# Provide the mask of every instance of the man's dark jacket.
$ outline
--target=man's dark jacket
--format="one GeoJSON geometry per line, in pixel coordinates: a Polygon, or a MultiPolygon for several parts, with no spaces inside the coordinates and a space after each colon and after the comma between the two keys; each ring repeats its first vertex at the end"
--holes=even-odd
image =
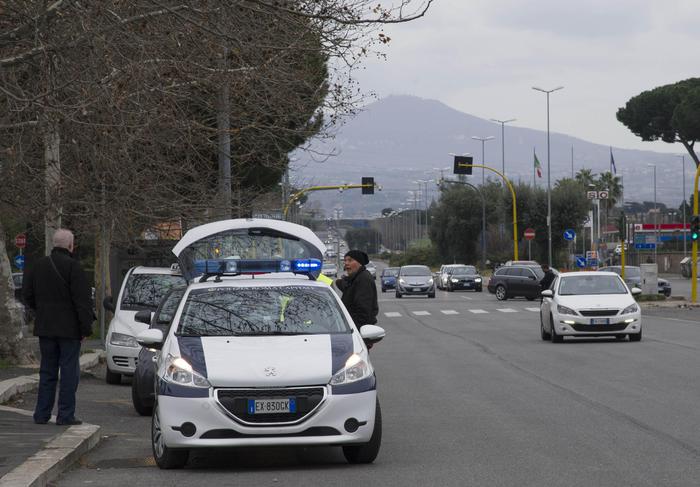
{"type": "Polygon", "coordinates": [[[55,337],[80,339],[91,335],[94,316],[92,308],[91,291],[83,270],[77,260],[73,259],[71,254],[67,249],[55,247],[49,256],[39,259],[23,278],[23,294],[25,302],[36,314],[34,329],[34,335],[42,337],[55,337]]]}
{"type": "Polygon", "coordinates": [[[344,276],[343,278],[336,280],[336,285],[342,293],[342,301],[346,307],[356,325],[360,327],[367,324],[376,324],[378,311],[377,294],[375,283],[369,271],[363,265],[353,276],[344,276]]]}
{"type": "Polygon", "coordinates": [[[544,276],[540,282],[540,284],[541,290],[545,290],[549,289],[556,276],[555,276],[554,272],[550,269],[544,273],[544,276]]]}

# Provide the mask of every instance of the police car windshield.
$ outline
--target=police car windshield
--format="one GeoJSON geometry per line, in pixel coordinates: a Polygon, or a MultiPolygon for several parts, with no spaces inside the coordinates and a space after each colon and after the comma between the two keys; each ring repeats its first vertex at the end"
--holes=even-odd
{"type": "Polygon", "coordinates": [[[185,336],[250,336],[347,333],[351,330],[329,289],[304,287],[290,287],[237,288],[223,287],[193,290],[188,297],[179,322],[177,334],[185,336]]]}
{"type": "Polygon", "coordinates": [[[177,275],[159,274],[131,274],[125,287],[120,306],[124,310],[137,310],[148,309],[155,310],[168,291],[175,286],[180,286],[184,284],[183,278],[177,275]]]}

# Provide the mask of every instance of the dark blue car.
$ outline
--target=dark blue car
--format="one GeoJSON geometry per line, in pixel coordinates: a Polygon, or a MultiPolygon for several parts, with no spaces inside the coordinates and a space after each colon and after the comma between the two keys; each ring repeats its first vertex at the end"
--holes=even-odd
{"type": "Polygon", "coordinates": [[[381,288],[382,292],[386,292],[387,289],[396,289],[396,276],[398,275],[400,268],[396,267],[388,267],[383,270],[381,274],[381,288]]]}

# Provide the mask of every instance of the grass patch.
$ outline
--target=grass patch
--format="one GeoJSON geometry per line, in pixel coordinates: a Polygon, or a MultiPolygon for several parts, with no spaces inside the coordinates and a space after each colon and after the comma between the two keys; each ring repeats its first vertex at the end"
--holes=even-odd
{"type": "Polygon", "coordinates": [[[656,294],[658,295],[639,295],[635,297],[636,301],[641,302],[647,302],[664,301],[666,300],[666,296],[661,294],[656,294]]]}

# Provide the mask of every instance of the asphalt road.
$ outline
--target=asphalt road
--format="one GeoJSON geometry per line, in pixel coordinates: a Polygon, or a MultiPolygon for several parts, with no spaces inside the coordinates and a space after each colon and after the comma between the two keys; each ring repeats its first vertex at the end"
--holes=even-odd
{"type": "Polygon", "coordinates": [[[571,340],[558,344],[540,341],[537,302],[518,300],[498,301],[490,293],[439,292],[436,299],[405,297],[399,301],[390,293],[380,295],[380,324],[387,329],[387,338],[372,349],[372,359],[378,374],[384,424],[382,451],[373,466],[349,466],[338,448],[279,448],[202,451],[194,455],[186,470],[162,471],[152,464],[149,433],[150,419],[138,416],[131,406],[129,385],[107,386],[101,378],[84,377],[79,388],[79,414],[83,419],[103,426],[104,441],[55,484],[61,486],[166,485],[189,486],[213,485],[288,486],[331,485],[478,486],[700,486],[700,313],[696,310],[654,310],[644,314],[644,340],[638,344],[605,339],[571,340]]]}

